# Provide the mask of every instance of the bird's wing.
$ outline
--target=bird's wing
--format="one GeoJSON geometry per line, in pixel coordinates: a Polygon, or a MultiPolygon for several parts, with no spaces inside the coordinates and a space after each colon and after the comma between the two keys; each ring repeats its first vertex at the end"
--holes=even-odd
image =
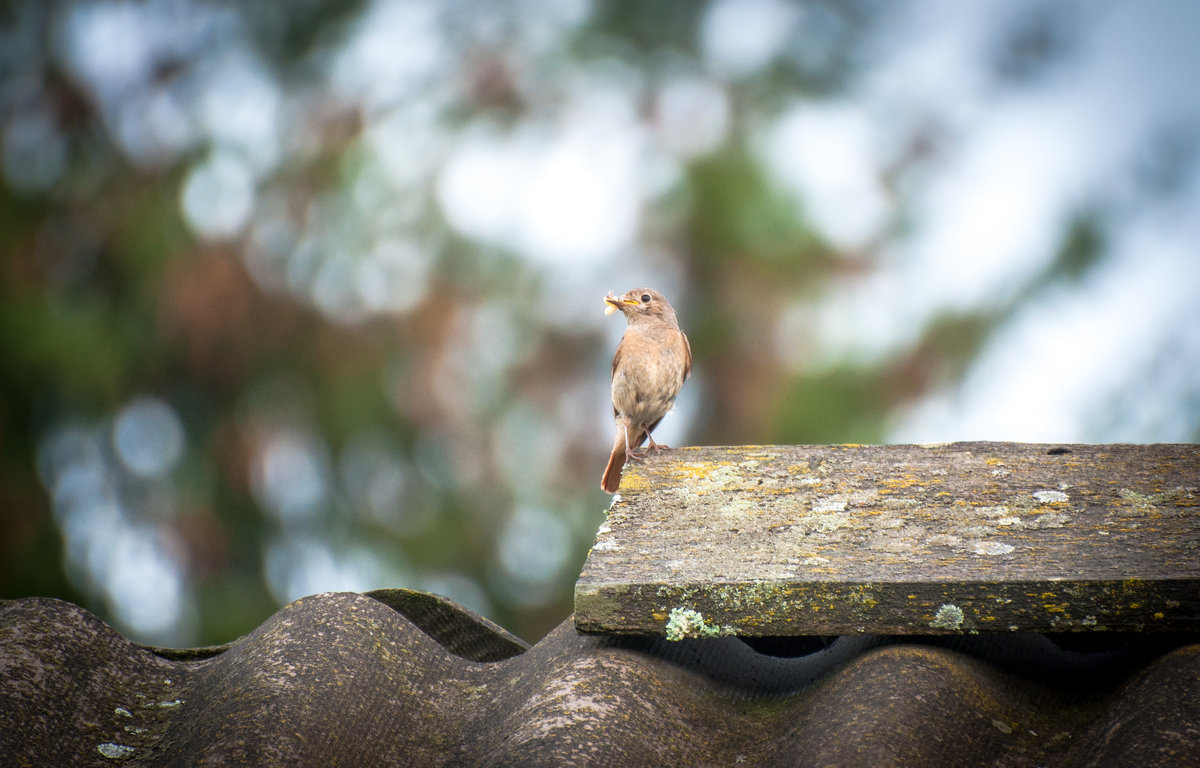
{"type": "Polygon", "coordinates": [[[679,332],[683,342],[685,356],[683,378],[685,382],[690,375],[692,364],[692,355],[689,341],[686,335],[683,331],[679,332]]]}
{"type": "MultiPolygon", "coordinates": [[[[612,362],[610,378],[614,377],[620,363],[622,355],[622,344],[619,343],[612,362]]],[[[621,341],[624,342],[624,336],[621,341]]]]}
{"type": "MultiPolygon", "coordinates": [[[[613,358],[611,370],[610,379],[615,379],[615,375],[621,360],[622,354],[622,345],[619,343],[613,358]]],[[[613,407],[614,418],[619,416],[615,403],[614,402],[613,407]]],[[[621,340],[624,341],[624,336],[621,340]]]]}

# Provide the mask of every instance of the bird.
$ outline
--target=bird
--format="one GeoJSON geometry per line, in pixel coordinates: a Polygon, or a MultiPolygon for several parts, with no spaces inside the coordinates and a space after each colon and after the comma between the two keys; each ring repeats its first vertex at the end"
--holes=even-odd
{"type": "Polygon", "coordinates": [[[611,373],[611,397],[616,427],[616,433],[610,457],[601,481],[602,488],[610,494],[619,491],[622,469],[627,460],[640,460],[647,452],[637,450],[645,440],[650,442],[647,450],[656,452],[669,447],[654,441],[651,434],[671,407],[691,371],[692,359],[688,337],[679,327],[674,309],[663,294],[651,288],[637,288],[617,297],[611,291],[604,299],[607,315],[619,310],[625,315],[627,326],[613,358],[611,373]]]}

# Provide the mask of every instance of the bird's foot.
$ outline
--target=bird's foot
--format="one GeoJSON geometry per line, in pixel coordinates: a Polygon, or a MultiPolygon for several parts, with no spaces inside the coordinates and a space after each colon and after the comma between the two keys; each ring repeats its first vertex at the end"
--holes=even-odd
{"type": "Polygon", "coordinates": [[[646,452],[658,453],[662,451],[671,449],[668,445],[655,442],[653,438],[647,433],[648,446],[646,452]]]}

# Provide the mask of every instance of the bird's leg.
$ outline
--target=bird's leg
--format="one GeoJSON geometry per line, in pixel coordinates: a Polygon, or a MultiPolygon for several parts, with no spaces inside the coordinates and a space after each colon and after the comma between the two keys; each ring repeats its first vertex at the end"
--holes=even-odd
{"type": "Polygon", "coordinates": [[[626,453],[627,459],[636,462],[643,461],[647,454],[647,449],[639,450],[633,447],[633,443],[629,439],[629,428],[627,423],[626,426],[626,444],[627,448],[626,453]]]}
{"type": "Polygon", "coordinates": [[[669,449],[669,446],[665,444],[660,444],[655,442],[650,432],[647,431],[648,446],[647,451],[650,452],[657,453],[661,451],[669,449]]]}
{"type": "Polygon", "coordinates": [[[625,433],[626,457],[627,461],[635,462],[640,462],[645,458],[645,451],[638,451],[634,448],[629,436],[629,424],[627,420],[622,422],[625,433]]]}

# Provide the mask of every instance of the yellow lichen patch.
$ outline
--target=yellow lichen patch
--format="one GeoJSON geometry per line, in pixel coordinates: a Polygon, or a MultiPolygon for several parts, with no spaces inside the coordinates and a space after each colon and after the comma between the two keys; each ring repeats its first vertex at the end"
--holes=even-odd
{"type": "Polygon", "coordinates": [[[681,462],[671,466],[670,471],[672,480],[686,480],[709,479],[722,468],[731,467],[734,463],[727,461],[719,462],[681,462]]]}
{"type": "Polygon", "coordinates": [[[1136,593],[1141,594],[1146,590],[1147,586],[1146,582],[1141,579],[1133,578],[1129,578],[1120,582],[1122,591],[1127,594],[1132,593],[1136,593]]]}
{"type": "Polygon", "coordinates": [[[879,483],[881,487],[878,490],[879,494],[905,490],[916,487],[924,487],[925,483],[914,474],[908,473],[898,476],[893,476],[881,479],[879,483]]]}
{"type": "Polygon", "coordinates": [[[640,470],[636,470],[632,472],[627,472],[621,477],[619,493],[638,492],[649,489],[651,485],[649,478],[640,470]]]}
{"type": "Polygon", "coordinates": [[[664,465],[643,467],[636,465],[627,468],[622,480],[621,493],[634,493],[652,490],[669,489],[699,494],[735,485],[740,476],[730,461],[710,461],[684,462],[680,461],[664,465]]]}
{"type": "Polygon", "coordinates": [[[878,605],[878,601],[874,596],[873,592],[867,585],[862,585],[852,590],[848,597],[850,600],[859,604],[864,608],[869,610],[874,608],[878,605]]]}

